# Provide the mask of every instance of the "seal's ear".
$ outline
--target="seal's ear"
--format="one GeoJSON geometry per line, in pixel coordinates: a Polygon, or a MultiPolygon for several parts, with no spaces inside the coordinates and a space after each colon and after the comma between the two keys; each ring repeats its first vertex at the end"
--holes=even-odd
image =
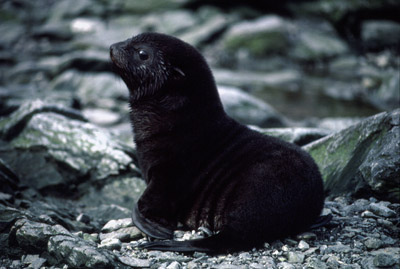
{"type": "Polygon", "coordinates": [[[185,77],[185,73],[179,68],[175,67],[173,69],[177,74],[176,75],[183,77],[185,77]]]}

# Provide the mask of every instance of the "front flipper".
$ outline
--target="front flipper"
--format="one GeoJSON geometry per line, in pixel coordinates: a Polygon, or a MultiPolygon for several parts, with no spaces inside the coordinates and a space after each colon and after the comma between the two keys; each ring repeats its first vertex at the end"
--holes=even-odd
{"type": "Polygon", "coordinates": [[[240,241],[235,238],[228,233],[220,232],[220,233],[206,238],[183,241],[177,241],[171,240],[163,241],[159,241],[144,243],[137,247],[152,250],[170,251],[185,252],[203,252],[216,254],[229,252],[248,249],[257,245],[255,242],[246,242],[240,241]]]}
{"type": "Polygon", "coordinates": [[[150,220],[146,218],[139,212],[137,204],[136,204],[132,212],[132,220],[134,225],[140,230],[147,235],[153,238],[160,239],[172,239],[173,237],[173,230],[167,228],[162,226],[157,223],[150,220]]]}

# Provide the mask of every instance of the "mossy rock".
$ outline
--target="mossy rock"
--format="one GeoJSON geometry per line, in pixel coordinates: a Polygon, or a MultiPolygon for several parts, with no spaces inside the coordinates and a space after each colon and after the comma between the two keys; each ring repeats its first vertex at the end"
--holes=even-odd
{"type": "Polygon", "coordinates": [[[332,195],[345,194],[368,197],[372,195],[382,199],[400,202],[400,195],[400,109],[389,112],[384,112],[368,118],[346,129],[316,141],[303,148],[310,153],[315,160],[319,167],[323,176],[326,190],[332,195]]]}

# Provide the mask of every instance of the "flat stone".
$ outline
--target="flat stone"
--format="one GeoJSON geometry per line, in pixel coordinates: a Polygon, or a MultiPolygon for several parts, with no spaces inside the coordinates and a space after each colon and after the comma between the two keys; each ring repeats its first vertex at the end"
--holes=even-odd
{"type": "Polygon", "coordinates": [[[108,221],[104,226],[102,229],[103,232],[111,232],[117,230],[121,228],[132,226],[132,222],[131,218],[123,218],[125,219],[112,220],[108,221]]]}
{"type": "Polygon", "coordinates": [[[109,249],[110,250],[117,249],[117,250],[121,249],[122,245],[121,241],[119,239],[115,238],[108,238],[106,239],[101,241],[101,242],[98,247],[101,248],[109,249]]]}

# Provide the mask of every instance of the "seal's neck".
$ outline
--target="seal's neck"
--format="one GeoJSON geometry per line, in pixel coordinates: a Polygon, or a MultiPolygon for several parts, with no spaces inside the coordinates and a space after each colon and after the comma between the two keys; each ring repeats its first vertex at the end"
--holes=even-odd
{"type": "Polygon", "coordinates": [[[176,136],[176,132],[190,132],[217,120],[225,115],[222,105],[219,98],[212,100],[208,99],[208,103],[204,103],[198,98],[193,98],[176,94],[170,94],[166,95],[154,95],[149,98],[144,98],[138,101],[130,101],[131,111],[130,115],[135,137],[135,141],[138,145],[138,142],[156,137],[161,137],[176,136]]]}

